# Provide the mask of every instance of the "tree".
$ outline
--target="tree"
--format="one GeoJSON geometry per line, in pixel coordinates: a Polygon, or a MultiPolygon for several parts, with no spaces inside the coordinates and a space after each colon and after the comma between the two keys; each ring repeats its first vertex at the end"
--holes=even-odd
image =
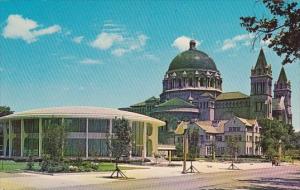
{"type": "Polygon", "coordinates": [[[294,138],[294,142],[293,142],[296,149],[300,150],[300,131],[299,131],[295,133],[294,138]]]}
{"type": "Polygon", "coordinates": [[[258,18],[249,16],[245,17],[241,17],[241,26],[245,28],[248,32],[256,34],[255,35],[253,46],[256,41],[261,39],[266,42],[268,42],[268,47],[273,49],[279,56],[285,54],[285,57],[282,63],[283,64],[291,63],[300,58],[300,10],[298,2],[294,1],[274,0],[262,0],[263,3],[270,12],[272,16],[271,18],[258,18]]]}
{"type": "Polygon", "coordinates": [[[62,125],[50,125],[46,127],[44,133],[43,132],[44,138],[44,143],[43,141],[44,147],[44,152],[49,155],[50,160],[56,161],[58,162],[62,160],[63,160],[63,152],[65,140],[65,133],[64,126],[62,125]]]}
{"type": "Polygon", "coordinates": [[[227,148],[228,146],[228,151],[230,155],[231,159],[231,163],[229,167],[227,168],[232,170],[239,169],[234,163],[234,159],[236,162],[237,158],[239,149],[239,141],[237,137],[235,136],[228,136],[228,138],[226,140],[226,144],[228,145],[227,148]]]}
{"type": "Polygon", "coordinates": [[[283,151],[293,148],[292,140],[294,135],[294,131],[292,126],[287,124],[281,123],[283,122],[276,120],[262,119],[257,121],[262,128],[261,131],[261,146],[264,153],[265,154],[270,158],[272,158],[278,154],[278,150],[281,140],[281,143],[283,151]]]}
{"type": "Polygon", "coordinates": [[[116,177],[122,177],[127,178],[118,166],[118,163],[121,157],[129,157],[131,148],[131,141],[132,137],[131,133],[131,129],[129,125],[128,121],[123,118],[121,119],[115,119],[114,121],[113,128],[115,129],[115,133],[111,136],[107,138],[108,140],[107,142],[108,148],[112,155],[115,159],[116,166],[114,171],[111,175],[112,178],[116,172],[116,177]]]}
{"type": "Polygon", "coordinates": [[[188,135],[189,141],[188,149],[189,147],[188,155],[191,160],[195,159],[198,155],[199,154],[198,151],[199,147],[198,149],[198,143],[199,139],[198,135],[199,133],[199,129],[190,128],[189,131],[188,135]]]}
{"type": "Polygon", "coordinates": [[[43,155],[42,162],[40,163],[41,169],[41,171],[53,172],[57,172],[66,171],[70,168],[64,163],[63,157],[64,159],[63,153],[65,140],[66,136],[64,127],[63,125],[53,124],[48,124],[50,125],[46,125],[43,129],[43,150],[44,154],[43,155]]]}
{"type": "Polygon", "coordinates": [[[11,111],[11,108],[7,106],[0,106],[0,117],[12,114],[15,112],[11,111]]]}

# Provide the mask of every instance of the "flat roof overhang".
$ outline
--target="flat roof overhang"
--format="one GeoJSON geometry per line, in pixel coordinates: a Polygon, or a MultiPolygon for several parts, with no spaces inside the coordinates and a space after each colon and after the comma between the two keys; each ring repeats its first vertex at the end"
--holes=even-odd
{"type": "Polygon", "coordinates": [[[15,113],[7,116],[0,117],[0,121],[3,120],[10,120],[26,118],[95,118],[108,119],[123,118],[132,121],[136,121],[147,122],[159,127],[167,124],[163,121],[144,115],[132,112],[125,111],[111,108],[93,107],[77,106],[78,107],[73,107],[62,107],[44,108],[31,110],[20,112],[15,113]]]}

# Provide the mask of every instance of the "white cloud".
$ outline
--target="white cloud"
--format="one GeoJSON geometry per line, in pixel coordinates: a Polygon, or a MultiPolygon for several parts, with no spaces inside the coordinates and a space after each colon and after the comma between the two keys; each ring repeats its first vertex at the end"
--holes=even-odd
{"type": "Polygon", "coordinates": [[[251,45],[251,41],[254,37],[254,35],[252,34],[243,34],[235,36],[233,38],[229,39],[225,39],[221,48],[221,50],[225,51],[231,49],[236,48],[238,44],[241,44],[247,46],[251,45]]]}
{"type": "MultiPolygon", "coordinates": [[[[176,38],[173,43],[172,46],[173,47],[177,48],[180,51],[184,51],[189,49],[189,44],[192,39],[192,38],[185,36],[181,36],[177,38],[176,38]]],[[[202,42],[200,42],[196,40],[196,47],[202,44],[200,43],[202,42]]]]}
{"type": "Polygon", "coordinates": [[[126,39],[122,44],[119,45],[122,46],[117,48],[111,51],[112,55],[120,57],[127,53],[134,51],[140,50],[145,46],[147,41],[149,38],[149,37],[143,34],[141,34],[134,38],[133,37],[127,38],[126,39]]]}
{"type": "Polygon", "coordinates": [[[101,64],[101,61],[97,59],[86,58],[82,60],[79,62],[82,64],[94,65],[92,64],[101,64]]]}
{"type": "Polygon", "coordinates": [[[135,38],[129,40],[128,45],[128,47],[129,45],[128,50],[135,50],[140,49],[146,45],[146,41],[150,38],[145,35],[143,34],[140,35],[139,35],[135,38]]]}
{"type": "Polygon", "coordinates": [[[230,39],[226,39],[226,41],[225,39],[223,43],[222,50],[226,51],[225,50],[231,49],[236,47],[236,43],[232,40],[230,39]]]}
{"type": "Polygon", "coordinates": [[[114,33],[111,33],[101,32],[91,44],[92,47],[104,50],[108,49],[112,47],[114,43],[123,41],[124,40],[122,35],[114,33]]]}
{"type": "Polygon", "coordinates": [[[16,15],[10,15],[7,20],[7,25],[4,27],[2,35],[6,38],[17,39],[21,39],[27,42],[27,43],[31,43],[37,41],[39,36],[48,35],[61,31],[61,27],[58,25],[54,25],[46,28],[38,29],[41,27],[35,21],[27,18],[23,18],[22,15],[16,15]]]}
{"type": "Polygon", "coordinates": [[[118,48],[113,50],[112,51],[112,55],[119,57],[124,55],[126,53],[130,51],[130,50],[122,48],[118,48]]]}
{"type": "Polygon", "coordinates": [[[74,42],[78,44],[80,44],[84,38],[84,36],[79,36],[75,37],[71,40],[74,42]]]}
{"type": "Polygon", "coordinates": [[[141,34],[131,35],[131,32],[126,31],[124,26],[122,25],[116,24],[112,22],[114,21],[108,20],[103,24],[103,26],[102,30],[97,36],[90,44],[93,47],[100,50],[108,50],[110,51],[112,55],[119,57],[131,52],[137,51],[141,51],[146,44],[149,38],[146,34],[141,34]]]}

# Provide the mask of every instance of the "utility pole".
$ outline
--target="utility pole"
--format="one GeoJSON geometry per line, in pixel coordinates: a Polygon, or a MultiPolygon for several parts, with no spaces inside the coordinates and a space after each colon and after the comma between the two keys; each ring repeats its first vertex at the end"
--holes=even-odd
{"type": "Polygon", "coordinates": [[[182,174],[186,174],[187,173],[186,169],[186,165],[187,151],[187,143],[188,145],[187,139],[188,141],[187,136],[187,129],[184,130],[183,139],[183,169],[182,174]]]}

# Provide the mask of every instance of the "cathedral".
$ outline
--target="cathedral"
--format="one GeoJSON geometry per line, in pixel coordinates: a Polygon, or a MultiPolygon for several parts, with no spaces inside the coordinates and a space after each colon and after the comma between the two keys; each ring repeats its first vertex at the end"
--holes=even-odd
{"type": "MultiPolygon", "coordinates": [[[[196,49],[196,42],[191,39],[189,49],[176,56],[171,62],[162,82],[163,88],[159,98],[152,97],[143,102],[138,103],[127,108],[122,109],[151,116],[167,122],[164,130],[170,132],[174,131],[179,121],[204,121],[213,123],[217,123],[221,121],[228,121],[234,117],[252,120],[267,118],[271,119],[274,118],[282,121],[287,124],[292,124],[291,99],[291,83],[287,78],[284,67],[282,67],[278,78],[274,83],[274,90],[272,90],[273,84],[272,67],[267,62],[263,50],[260,50],[256,64],[252,67],[250,75],[250,81],[251,89],[249,95],[239,92],[223,92],[222,87],[222,79],[221,72],[218,70],[214,60],[205,53],[196,49]]],[[[165,133],[161,140],[166,139],[165,133]]]]}

